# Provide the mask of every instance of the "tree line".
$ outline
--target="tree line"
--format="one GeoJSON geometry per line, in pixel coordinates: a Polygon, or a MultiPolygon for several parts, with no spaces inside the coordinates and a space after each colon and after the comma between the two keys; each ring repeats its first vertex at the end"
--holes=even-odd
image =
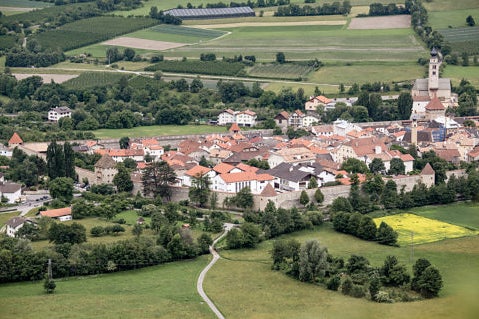
{"type": "Polygon", "coordinates": [[[284,6],[278,7],[277,11],[274,12],[274,16],[308,16],[331,15],[346,15],[350,13],[352,7],[349,1],[343,1],[342,3],[338,2],[334,2],[331,4],[325,3],[321,6],[319,5],[314,7],[308,5],[300,6],[295,4],[291,4],[288,6],[284,6]]]}
{"type": "Polygon", "coordinates": [[[387,256],[381,268],[371,266],[369,260],[359,255],[351,255],[346,262],[342,257],[335,257],[329,253],[327,247],[323,246],[316,240],[311,240],[301,243],[294,239],[289,240],[274,240],[271,256],[273,261],[272,269],[283,272],[300,281],[318,285],[333,291],[339,291],[343,294],[358,298],[366,298],[372,301],[384,303],[390,303],[396,301],[411,301],[417,298],[411,291],[417,292],[424,298],[432,298],[438,295],[443,285],[442,278],[437,268],[433,266],[427,259],[418,259],[413,266],[413,276],[412,280],[405,266],[399,262],[396,256],[387,256]],[[403,294],[395,294],[393,289],[399,289],[403,294]]]}

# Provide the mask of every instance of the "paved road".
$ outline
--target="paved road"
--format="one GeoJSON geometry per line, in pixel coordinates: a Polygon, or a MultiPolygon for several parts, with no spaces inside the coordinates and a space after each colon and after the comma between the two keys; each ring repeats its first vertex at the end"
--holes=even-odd
{"type": "Polygon", "coordinates": [[[210,252],[213,256],[213,258],[210,263],[206,266],[200,274],[197,283],[197,290],[200,295],[219,319],[226,319],[223,315],[209,298],[204,291],[203,286],[203,282],[206,275],[210,268],[215,264],[217,260],[221,258],[214,248],[215,244],[225,236],[228,232],[228,231],[234,227],[234,224],[225,224],[225,230],[221,236],[214,240],[212,244],[209,248],[210,252]]]}

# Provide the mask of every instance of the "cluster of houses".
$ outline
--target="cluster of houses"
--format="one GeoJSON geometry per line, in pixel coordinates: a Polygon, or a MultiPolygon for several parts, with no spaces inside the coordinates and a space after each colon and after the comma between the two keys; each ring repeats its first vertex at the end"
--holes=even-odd
{"type": "MultiPolygon", "coordinates": [[[[313,97],[305,103],[305,111],[281,112],[273,119],[280,128],[292,127],[308,129],[311,134],[306,137],[290,140],[284,137],[244,131],[240,127],[255,127],[257,118],[251,110],[241,111],[225,110],[218,117],[218,125],[231,125],[228,134],[213,134],[177,141],[167,151],[156,138],[130,140],[128,148],[122,150],[118,143],[104,144],[100,141],[86,141],[81,145],[75,147],[76,151],[100,154],[101,158],[95,165],[94,172],[79,168],[75,169],[80,181],[88,180],[90,184],[111,184],[118,171],[116,165],[128,159],[136,163],[136,168],[131,176],[135,186],[133,193],[142,190],[141,173],[151,161],[166,161],[176,173],[177,179],[173,186],[187,188],[193,185],[193,180],[200,176],[209,176],[211,191],[233,195],[248,186],[254,195],[269,197],[306,190],[314,178],[319,188],[329,183],[351,185],[349,173],[341,169],[342,163],[352,157],[368,165],[377,158],[384,162],[385,172],[389,170],[394,159],[400,159],[405,167],[404,175],[389,177],[410,189],[417,181],[406,174],[413,171],[414,157],[390,148],[392,144],[408,147],[414,143],[419,154],[432,150],[441,158],[454,164],[479,160],[479,132],[476,128],[463,126],[465,118],[449,118],[445,116],[446,107],[453,106],[455,97],[450,93],[450,80],[439,78],[438,70],[440,62],[437,52],[432,51],[428,79],[417,79],[412,91],[413,107],[410,120],[372,123],[352,123],[342,120],[322,126],[316,111],[319,106],[326,110],[333,108],[338,101],[321,96],[313,97]]],[[[0,151],[7,152],[17,145],[29,153],[41,151],[26,147],[16,132],[9,142],[9,148],[0,151]]],[[[41,212],[47,216],[64,220],[71,219],[71,208],[60,211],[41,212]]],[[[425,177],[419,180],[429,186],[434,184],[434,172],[429,164],[420,174],[425,177]]],[[[54,121],[71,114],[70,110],[58,108],[50,111],[49,120],[54,121]]],[[[0,195],[6,189],[0,174],[0,195]]],[[[13,227],[20,222],[16,220],[11,222],[13,227]]],[[[359,175],[360,182],[367,177],[359,175]]],[[[467,118],[474,121],[479,125],[476,118],[467,118]]],[[[346,105],[353,100],[345,100],[346,105]]]]}

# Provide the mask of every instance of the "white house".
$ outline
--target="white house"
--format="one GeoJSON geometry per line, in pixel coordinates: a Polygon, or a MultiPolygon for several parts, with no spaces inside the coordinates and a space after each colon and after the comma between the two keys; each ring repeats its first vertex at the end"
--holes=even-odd
{"type": "Polygon", "coordinates": [[[18,216],[12,218],[6,222],[6,235],[10,237],[15,237],[17,231],[21,228],[27,223],[35,224],[32,220],[22,217],[18,216]]]}
{"type": "Polygon", "coordinates": [[[316,111],[319,106],[320,106],[324,107],[332,102],[332,100],[327,98],[327,97],[320,95],[321,96],[311,97],[305,104],[305,110],[308,111],[316,111]]]}
{"type": "Polygon", "coordinates": [[[209,180],[211,181],[214,177],[217,174],[210,168],[199,165],[197,165],[186,171],[182,177],[182,184],[186,186],[191,187],[193,184],[193,179],[198,176],[204,176],[204,175],[208,176],[209,180]]]}
{"type": "Polygon", "coordinates": [[[334,134],[341,136],[346,136],[349,132],[354,131],[352,130],[359,132],[363,130],[357,125],[344,120],[338,119],[333,123],[334,134]]]}
{"type": "Polygon", "coordinates": [[[16,183],[6,182],[0,182],[0,197],[4,197],[7,198],[8,202],[12,204],[16,202],[20,199],[21,195],[21,185],[16,183]]]}
{"type": "Polygon", "coordinates": [[[218,125],[227,125],[235,122],[235,111],[234,111],[230,109],[226,109],[218,115],[218,125]]]}
{"type": "Polygon", "coordinates": [[[315,124],[317,124],[321,121],[320,120],[319,116],[313,113],[307,113],[302,119],[302,127],[310,127],[315,124]]]}
{"type": "Polygon", "coordinates": [[[42,217],[49,217],[54,219],[58,219],[60,221],[65,221],[72,220],[72,211],[71,207],[66,207],[62,208],[43,211],[39,212],[42,217]]]}
{"type": "Polygon", "coordinates": [[[236,122],[239,126],[243,126],[252,127],[256,125],[256,121],[257,117],[256,113],[250,110],[240,111],[234,111],[230,109],[226,109],[218,115],[218,125],[228,125],[236,122]]]}
{"type": "Polygon", "coordinates": [[[280,164],[284,162],[289,163],[313,163],[316,158],[315,154],[310,150],[304,147],[296,147],[292,148],[284,148],[270,153],[268,160],[268,165],[269,163],[270,168],[273,168],[280,164]]]}
{"type": "Polygon", "coordinates": [[[271,185],[274,179],[274,177],[268,174],[257,174],[253,172],[239,172],[237,173],[227,173],[216,175],[213,180],[212,186],[213,190],[227,192],[232,193],[236,193],[248,186],[253,194],[260,194],[268,184],[271,185]]]}
{"type": "Polygon", "coordinates": [[[60,107],[59,107],[51,109],[48,113],[48,120],[52,122],[58,122],[61,118],[66,117],[71,117],[72,111],[67,107],[62,107],[64,106],[60,107]]]}
{"type": "Polygon", "coordinates": [[[256,125],[256,120],[257,116],[255,112],[248,110],[244,110],[246,111],[241,111],[236,113],[236,117],[235,117],[237,125],[243,126],[252,127],[256,125]]]}

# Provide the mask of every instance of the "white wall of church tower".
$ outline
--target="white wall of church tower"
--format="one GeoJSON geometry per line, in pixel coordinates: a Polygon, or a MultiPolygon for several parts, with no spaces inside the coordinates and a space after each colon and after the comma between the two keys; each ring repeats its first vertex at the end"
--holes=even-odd
{"type": "Polygon", "coordinates": [[[431,52],[431,56],[429,66],[429,76],[428,80],[429,84],[429,90],[435,90],[439,89],[439,70],[441,63],[438,52],[433,48],[431,52]]]}

